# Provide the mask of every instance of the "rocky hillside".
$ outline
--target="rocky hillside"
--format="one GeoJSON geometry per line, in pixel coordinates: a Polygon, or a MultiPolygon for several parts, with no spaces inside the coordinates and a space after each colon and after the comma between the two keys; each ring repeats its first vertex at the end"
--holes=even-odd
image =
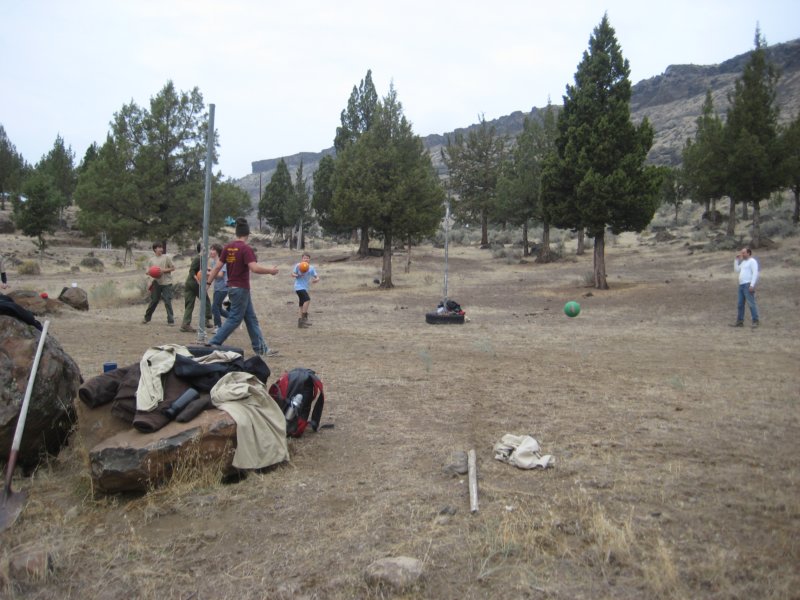
{"type": "MultiPolygon", "coordinates": [[[[632,87],[631,116],[636,123],[647,116],[655,130],[655,140],[648,159],[655,164],[677,165],[680,161],[681,150],[687,138],[694,135],[696,119],[700,113],[707,89],[711,89],[715,107],[723,119],[728,107],[728,94],[733,90],[736,79],[740,77],[749,55],[745,53],[717,65],[704,66],[694,65],[670,65],[663,74],[641,81],[632,87]]],[[[781,74],[777,90],[781,122],[789,121],[800,112],[800,38],[786,43],[770,46],[768,52],[770,59],[780,68],[781,74]]],[[[259,197],[259,180],[263,188],[269,181],[275,170],[279,158],[256,161],[252,162],[252,173],[237,181],[238,185],[249,192],[255,201],[259,197]]],[[[525,117],[537,113],[539,109],[534,107],[528,112],[518,111],[491,121],[499,134],[514,137],[521,131],[525,117]]],[[[302,159],[305,174],[311,176],[323,155],[333,153],[333,147],[317,152],[304,152],[283,158],[293,176],[302,159]]],[[[440,173],[446,170],[441,160],[440,151],[448,136],[478,126],[474,124],[448,133],[428,135],[422,139],[440,173]]]]}

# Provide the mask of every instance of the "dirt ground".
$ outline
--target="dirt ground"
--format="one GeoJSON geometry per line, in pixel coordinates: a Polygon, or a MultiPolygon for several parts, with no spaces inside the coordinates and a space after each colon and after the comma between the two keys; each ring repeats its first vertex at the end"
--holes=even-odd
{"type": "MultiPolygon", "coordinates": [[[[381,259],[334,261],[352,250],[341,245],[312,251],[322,280],[312,289],[312,328],[299,331],[289,271],[298,253],[259,247],[260,261],[281,267],[281,275],[255,277],[253,294],[267,341],[281,353],[268,362],[274,376],[298,365],[316,370],[327,388],[324,421],[336,426],[290,441],[291,462],[231,483],[183,480],[143,495],[94,497],[80,438],[28,479],[15,479],[14,488],[28,490],[29,501],[17,524],[0,535],[0,560],[27,550],[44,549],[53,556],[54,572],[35,581],[16,579],[0,595],[9,598],[122,598],[479,599],[800,598],[800,316],[800,236],[782,239],[775,249],[759,251],[761,328],[734,329],[737,278],[732,270],[733,252],[692,251],[691,228],[684,228],[672,242],[656,243],[652,233],[626,234],[607,244],[608,292],[585,287],[592,253],[558,262],[545,265],[494,258],[491,251],[459,246],[450,247],[449,295],[462,304],[471,322],[461,326],[428,326],[423,313],[434,308],[442,293],[443,251],[429,246],[414,249],[411,273],[404,273],[405,254],[394,258],[395,290],[377,290],[381,259]],[[363,572],[373,560],[398,556],[418,558],[425,566],[418,585],[401,593],[367,585],[363,572]],[[524,471],[495,460],[492,446],[506,433],[533,435],[556,462],[552,469],[524,471]],[[480,511],[470,513],[467,478],[444,473],[454,451],[477,450],[480,511]],[[581,315],[568,319],[561,310],[568,299],[581,303],[581,315]]],[[[140,325],[145,305],[122,300],[144,285],[141,270],[113,266],[121,252],[93,250],[106,266],[104,273],[70,269],[91,251],[89,247],[55,246],[41,276],[8,275],[15,288],[57,293],[74,280],[90,293],[91,311],[52,314],[50,330],[88,378],[101,373],[103,362],[135,363],[149,346],[166,342],[193,343],[198,337],[166,327],[162,306],[149,325],[140,325]]],[[[3,250],[33,251],[29,239],[2,235],[3,250]]],[[[245,331],[239,331],[229,341],[250,350],[245,331]]],[[[178,261],[180,282],[190,259],[178,261]]]]}

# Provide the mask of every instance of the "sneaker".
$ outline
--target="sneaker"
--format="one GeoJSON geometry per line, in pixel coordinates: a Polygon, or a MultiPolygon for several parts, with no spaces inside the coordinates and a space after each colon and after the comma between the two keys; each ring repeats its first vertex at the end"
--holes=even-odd
{"type": "Polygon", "coordinates": [[[193,333],[197,331],[190,325],[181,324],[180,331],[185,332],[191,332],[193,333]]]}
{"type": "Polygon", "coordinates": [[[759,321],[753,321],[751,327],[752,328],[754,329],[759,327],[759,321]]]}
{"type": "Polygon", "coordinates": [[[278,355],[280,351],[273,349],[269,349],[264,352],[261,352],[257,353],[261,356],[268,357],[273,357],[278,355]]]}
{"type": "Polygon", "coordinates": [[[167,326],[171,326],[170,327],[175,325],[174,321],[168,321],[167,324],[167,326]]]}
{"type": "Polygon", "coordinates": [[[143,319],[141,323],[142,324],[148,324],[150,321],[146,319],[143,319]]]}
{"type": "Polygon", "coordinates": [[[737,321],[729,326],[733,327],[743,327],[743,322],[741,321],[737,321]]]}

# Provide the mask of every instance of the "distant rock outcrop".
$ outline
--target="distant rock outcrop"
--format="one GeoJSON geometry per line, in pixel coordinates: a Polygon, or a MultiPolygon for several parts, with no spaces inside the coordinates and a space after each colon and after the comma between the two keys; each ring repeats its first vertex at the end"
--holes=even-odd
{"type": "MultiPolygon", "coordinates": [[[[671,65],[660,75],[642,81],[632,86],[631,113],[633,122],[639,122],[646,116],[655,130],[654,143],[647,158],[652,164],[675,165],[680,163],[681,151],[687,139],[694,135],[696,124],[707,91],[711,90],[715,109],[723,118],[728,108],[728,94],[733,90],[736,79],[740,77],[750,55],[749,51],[717,65],[704,66],[694,65],[671,65]]],[[[787,122],[800,113],[800,39],[771,46],[767,50],[769,58],[781,71],[777,94],[781,122],[787,122]]],[[[257,202],[259,189],[259,176],[262,187],[269,182],[279,159],[253,161],[252,172],[235,182],[257,202]]],[[[498,134],[516,137],[522,130],[525,117],[538,114],[541,109],[533,108],[528,112],[519,111],[487,122],[496,128],[498,134]]],[[[478,125],[473,124],[445,134],[431,134],[423,138],[423,143],[430,153],[435,166],[441,175],[446,174],[446,167],[441,160],[440,153],[448,135],[467,132],[478,125]]],[[[302,159],[305,174],[309,176],[314,173],[323,155],[335,153],[333,147],[317,152],[304,152],[284,157],[292,176],[302,159]]]]}

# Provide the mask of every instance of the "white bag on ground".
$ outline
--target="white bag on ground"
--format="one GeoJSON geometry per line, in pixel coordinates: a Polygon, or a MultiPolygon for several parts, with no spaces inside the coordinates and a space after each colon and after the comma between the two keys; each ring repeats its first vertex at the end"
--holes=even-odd
{"type": "Polygon", "coordinates": [[[527,435],[506,434],[494,445],[495,459],[505,462],[522,469],[545,468],[553,466],[554,460],[551,455],[540,455],[540,447],[536,439],[527,435]]]}

